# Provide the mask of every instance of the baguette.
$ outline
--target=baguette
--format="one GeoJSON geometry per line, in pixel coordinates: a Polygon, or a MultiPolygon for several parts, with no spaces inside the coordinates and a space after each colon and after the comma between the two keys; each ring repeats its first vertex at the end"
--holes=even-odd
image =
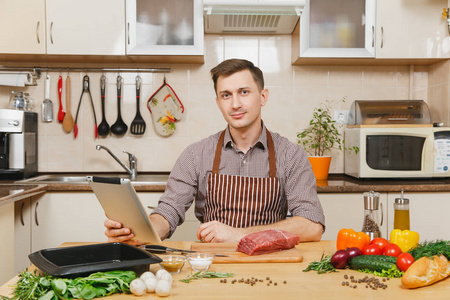
{"type": "Polygon", "coordinates": [[[431,258],[427,257],[423,257],[414,262],[408,269],[404,274],[401,279],[402,284],[407,288],[416,288],[430,285],[447,277],[450,275],[450,263],[444,255],[436,256],[436,255],[431,258]]]}

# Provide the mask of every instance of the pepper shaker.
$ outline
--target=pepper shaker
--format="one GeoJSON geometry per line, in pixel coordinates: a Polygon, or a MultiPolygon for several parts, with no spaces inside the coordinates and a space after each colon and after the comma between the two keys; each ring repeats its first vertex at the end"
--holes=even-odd
{"type": "Polygon", "coordinates": [[[363,226],[361,231],[369,235],[371,240],[375,238],[382,237],[380,228],[383,222],[383,218],[382,205],[379,201],[380,194],[377,192],[372,191],[363,193],[364,199],[364,217],[363,226]],[[381,208],[381,214],[380,211],[380,206],[381,208]]]}

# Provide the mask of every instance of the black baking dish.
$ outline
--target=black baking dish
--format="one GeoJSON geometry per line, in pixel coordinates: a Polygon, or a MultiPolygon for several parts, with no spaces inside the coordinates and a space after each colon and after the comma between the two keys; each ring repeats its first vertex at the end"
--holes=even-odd
{"type": "Polygon", "coordinates": [[[122,243],[104,243],[88,245],[45,249],[35,252],[29,255],[30,261],[38,268],[42,271],[50,275],[58,277],[73,277],[86,276],[92,273],[116,270],[130,270],[136,272],[138,275],[148,270],[150,264],[157,263],[162,261],[159,257],[155,255],[130,245],[122,243]]]}

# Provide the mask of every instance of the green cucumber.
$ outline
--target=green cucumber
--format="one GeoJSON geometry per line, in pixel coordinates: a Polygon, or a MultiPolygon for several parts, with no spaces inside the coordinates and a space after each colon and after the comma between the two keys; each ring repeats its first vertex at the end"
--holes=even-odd
{"type": "Polygon", "coordinates": [[[349,265],[351,269],[358,270],[368,269],[368,270],[380,272],[391,269],[392,267],[396,267],[396,257],[381,255],[361,255],[356,257],[352,258],[349,265]]]}

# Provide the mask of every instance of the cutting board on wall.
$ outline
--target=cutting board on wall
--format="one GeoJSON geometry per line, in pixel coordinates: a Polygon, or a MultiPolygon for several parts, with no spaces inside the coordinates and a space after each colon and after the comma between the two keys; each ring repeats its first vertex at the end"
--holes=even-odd
{"type": "Polygon", "coordinates": [[[290,249],[271,253],[258,255],[250,256],[244,253],[236,251],[237,247],[237,243],[202,243],[200,242],[191,244],[191,250],[199,252],[207,252],[219,254],[224,254],[228,257],[214,257],[214,263],[290,263],[301,262],[303,261],[303,257],[299,250],[295,247],[290,249]]]}

